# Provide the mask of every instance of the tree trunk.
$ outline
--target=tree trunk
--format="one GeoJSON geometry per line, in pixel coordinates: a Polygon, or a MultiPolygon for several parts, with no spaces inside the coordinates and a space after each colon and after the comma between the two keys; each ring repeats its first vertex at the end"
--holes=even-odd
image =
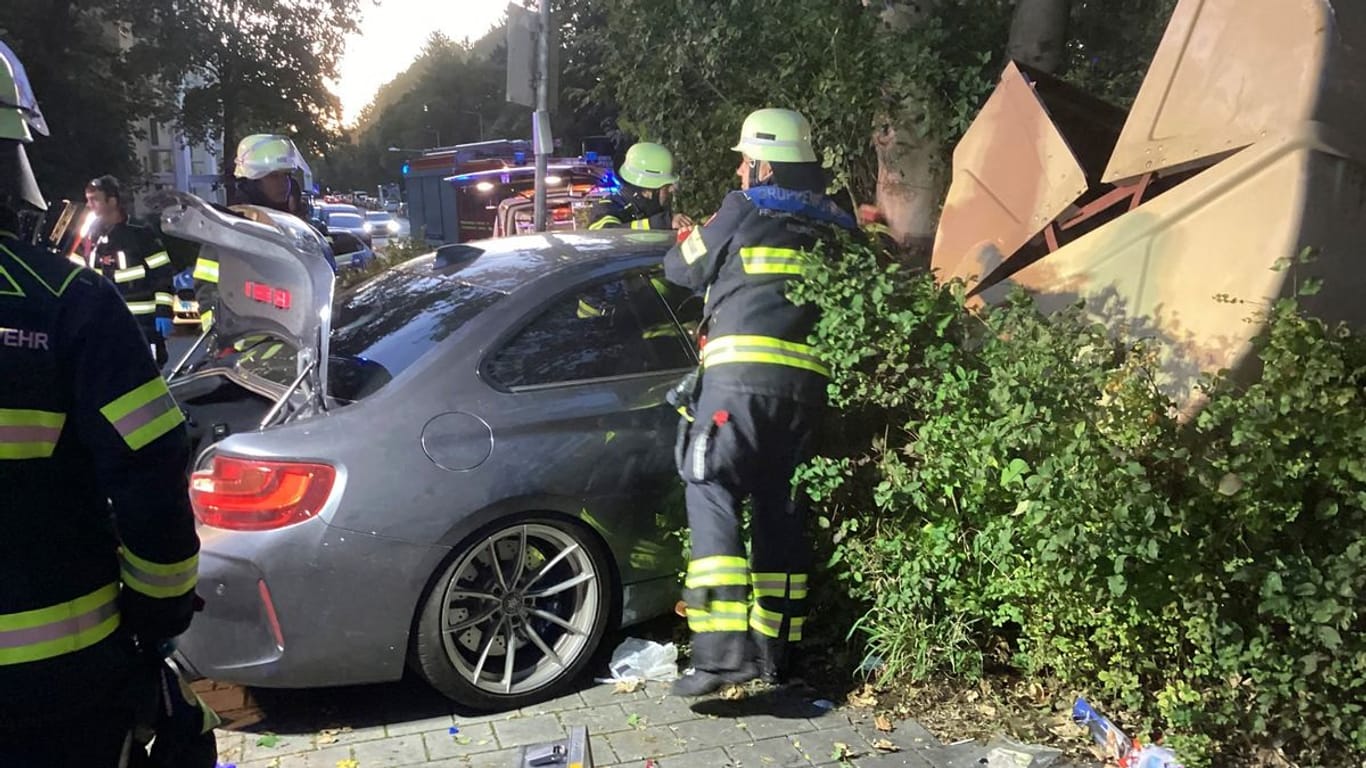
{"type": "MultiPolygon", "coordinates": [[[[919,136],[915,129],[916,105],[905,105],[900,116],[882,116],[872,138],[879,164],[876,194],[878,212],[891,234],[904,251],[904,258],[910,263],[928,266],[936,231],[940,203],[946,190],[946,176],[942,169],[943,148],[937,141],[919,136]]],[[[896,31],[909,29],[924,17],[923,3],[902,2],[884,6],[880,13],[881,19],[896,31]]]]}
{"type": "Polygon", "coordinates": [[[1007,56],[1011,59],[1052,74],[1059,73],[1064,63],[1068,21],[1070,10],[1071,0],[1016,0],[1007,49],[1007,56]]]}

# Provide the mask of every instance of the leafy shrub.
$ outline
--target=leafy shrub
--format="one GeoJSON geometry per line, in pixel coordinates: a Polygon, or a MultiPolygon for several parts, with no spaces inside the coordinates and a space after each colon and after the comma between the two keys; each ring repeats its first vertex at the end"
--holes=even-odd
{"type": "Polygon", "coordinates": [[[364,269],[345,270],[337,276],[337,288],[342,289],[356,285],[396,265],[413,258],[431,252],[434,248],[423,239],[417,238],[391,238],[383,248],[376,252],[376,256],[364,269]]]}
{"type": "Polygon", "coordinates": [[[1305,765],[1341,765],[1366,751],[1366,637],[1361,599],[1366,576],[1366,340],[1304,316],[1289,298],[1264,310],[1255,349],[1265,373],[1251,386],[1221,374],[1202,383],[1208,402],[1190,423],[1178,424],[1172,403],[1155,385],[1161,348],[1154,341],[1117,337],[1076,307],[1045,318],[1023,294],[989,310],[968,311],[961,284],[939,285],[927,274],[880,263],[875,253],[852,245],[815,268],[793,299],[818,303],[825,315],[815,334],[834,372],[829,392],[838,416],[824,453],[798,472],[798,482],[817,504],[831,574],[865,610],[854,629],[889,676],[919,678],[946,673],[972,677],[1000,667],[1054,680],[1060,687],[1103,700],[1135,732],[1163,731],[1190,766],[1225,765],[1264,746],[1279,747],[1305,765]]]}

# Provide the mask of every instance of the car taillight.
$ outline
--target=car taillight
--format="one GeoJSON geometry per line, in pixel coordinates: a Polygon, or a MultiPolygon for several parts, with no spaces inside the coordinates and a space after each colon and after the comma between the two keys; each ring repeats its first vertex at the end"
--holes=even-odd
{"type": "Polygon", "coordinates": [[[209,469],[196,472],[191,476],[190,495],[194,512],[201,523],[218,528],[253,531],[271,530],[306,521],[317,515],[327,500],[335,481],[336,471],[332,466],[316,463],[247,459],[219,455],[214,458],[209,469]]]}

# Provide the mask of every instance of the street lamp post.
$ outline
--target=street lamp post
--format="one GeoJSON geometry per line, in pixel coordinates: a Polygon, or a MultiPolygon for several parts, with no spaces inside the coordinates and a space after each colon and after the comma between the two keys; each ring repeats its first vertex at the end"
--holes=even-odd
{"type": "Polygon", "coordinates": [[[468,114],[473,115],[477,118],[479,133],[479,140],[483,141],[485,137],[484,122],[483,117],[481,112],[470,110],[462,110],[462,114],[468,114]]]}
{"type": "Polygon", "coordinates": [[[545,232],[547,227],[547,195],[546,178],[549,154],[553,149],[548,107],[549,39],[551,34],[549,0],[538,0],[539,20],[537,42],[536,109],[533,118],[533,129],[535,142],[536,164],[534,207],[534,227],[536,232],[545,232]]]}

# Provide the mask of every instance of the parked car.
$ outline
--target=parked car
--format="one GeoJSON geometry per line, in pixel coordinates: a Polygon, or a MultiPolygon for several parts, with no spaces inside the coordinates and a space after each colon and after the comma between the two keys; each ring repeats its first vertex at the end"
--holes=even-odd
{"type": "Polygon", "coordinates": [[[400,225],[397,219],[390,213],[383,211],[370,211],[365,214],[365,229],[371,234],[372,242],[381,247],[388,239],[397,235],[400,230],[400,225]]]}
{"type": "Polygon", "coordinates": [[[179,644],[179,660],[191,673],[257,687],[310,687],[388,681],[412,666],[440,692],[467,706],[503,711],[555,696],[572,685],[610,629],[669,613],[678,597],[682,554],[667,533],[683,524],[682,494],[672,454],[677,417],[663,395],[697,363],[692,335],[700,316],[701,300],[656,278],[673,233],[624,231],[522,236],[447,246],[379,274],[332,299],[333,277],[317,249],[283,217],[276,229],[191,205],[167,214],[165,227],[235,255],[221,260],[224,286],[255,285],[253,292],[223,292],[219,336],[205,353],[171,376],[171,389],[186,410],[196,450],[191,497],[201,526],[200,589],[208,604],[179,644]]]}
{"type": "Polygon", "coordinates": [[[365,226],[365,213],[360,209],[352,205],[334,204],[325,204],[320,206],[316,213],[318,221],[323,224],[327,233],[340,232],[346,232],[358,238],[368,246],[372,246],[372,239],[370,233],[365,226]]]}
{"type": "Polygon", "coordinates": [[[351,269],[362,269],[367,266],[375,259],[376,255],[371,246],[350,232],[341,230],[329,233],[327,238],[332,247],[338,270],[351,269]]]}

